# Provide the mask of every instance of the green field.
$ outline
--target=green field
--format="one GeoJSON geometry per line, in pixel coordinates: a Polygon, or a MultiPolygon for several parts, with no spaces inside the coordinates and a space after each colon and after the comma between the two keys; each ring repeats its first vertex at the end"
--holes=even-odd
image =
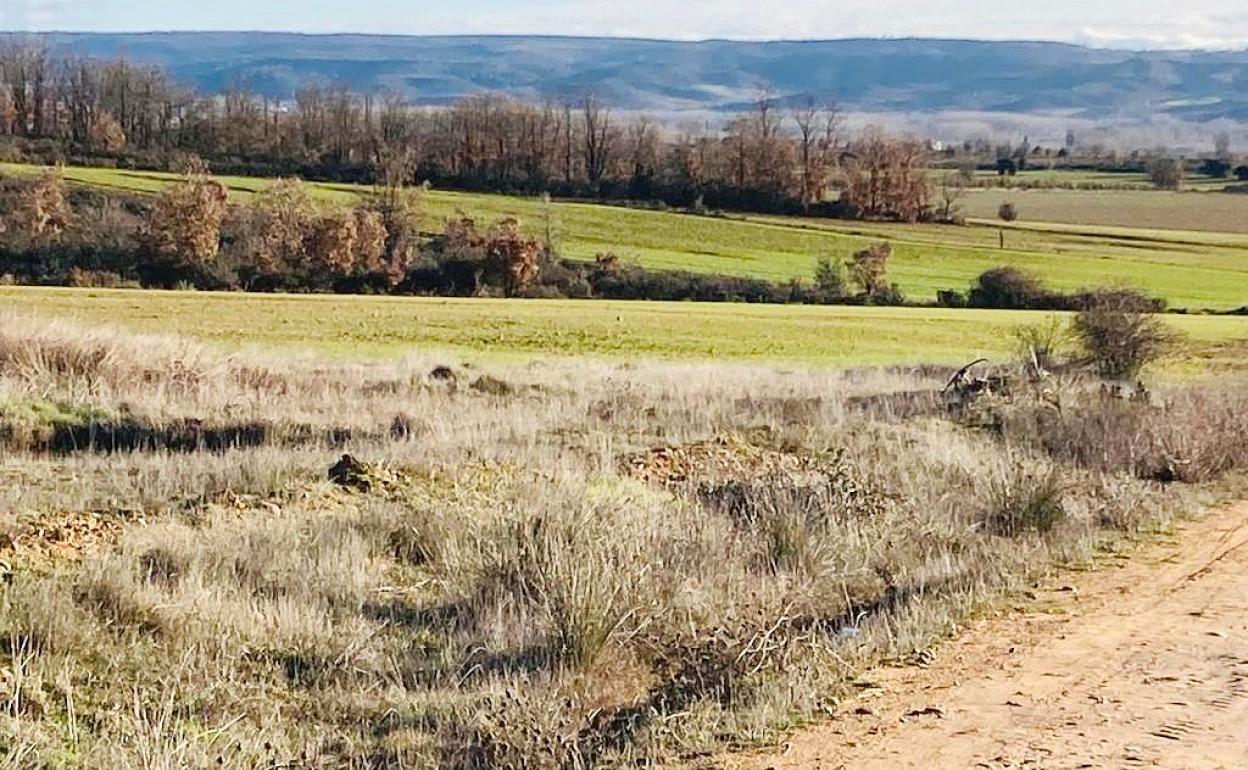
{"type": "MultiPolygon", "coordinates": [[[[89,325],[116,324],[147,332],[171,332],[234,348],[252,345],[283,350],[310,350],[345,356],[393,356],[434,350],[471,357],[583,356],[732,361],[788,361],[815,365],[848,366],[908,363],[959,363],[981,356],[1000,359],[1011,354],[1011,330],[1043,321],[1049,314],[1007,311],[558,300],[463,299],[223,293],[9,287],[0,289],[0,309],[76,320],[89,325]]],[[[1187,337],[1184,353],[1173,367],[1183,370],[1242,368],[1248,345],[1248,317],[1168,316],[1168,320],[1187,337]]]]}
{"type": "MultiPolygon", "coordinates": [[[[1106,284],[1130,285],[1164,298],[1177,307],[1224,309],[1248,304],[1248,233],[1234,233],[1248,217],[1236,218],[1236,209],[1216,212],[1224,231],[1201,230],[1207,200],[1248,211],[1248,196],[1105,191],[1091,192],[974,190],[967,202],[971,215],[987,217],[1005,197],[1017,202],[1023,218],[1007,231],[1006,249],[999,248],[997,226],[982,222],[963,227],[848,222],[837,220],[750,216],[713,217],[569,202],[551,204],[563,254],[585,260],[605,251],[656,269],[680,269],[785,280],[795,277],[809,278],[820,254],[845,258],[868,244],[887,238],[896,248],[890,275],[913,300],[932,300],[940,289],[965,289],[976,275],[991,267],[1009,263],[1033,271],[1057,289],[1071,290],[1106,284]],[[1097,222],[1062,223],[1098,206],[1114,213],[1097,222]],[[1086,205],[1071,201],[1071,195],[1088,196],[1086,205]],[[1184,230],[1165,229],[1175,222],[1187,224],[1184,230]]],[[[486,220],[513,214],[536,230],[547,209],[538,199],[433,191],[425,197],[429,229],[458,211],[486,220]]],[[[74,183],[140,192],[157,191],[172,178],[170,174],[70,167],[65,174],[74,183]]],[[[315,184],[312,190],[324,201],[350,202],[365,189],[344,185],[315,184]]],[[[244,200],[271,182],[255,178],[221,177],[237,200],[244,200]]],[[[31,173],[32,167],[0,166],[1,173],[31,173]]]]}

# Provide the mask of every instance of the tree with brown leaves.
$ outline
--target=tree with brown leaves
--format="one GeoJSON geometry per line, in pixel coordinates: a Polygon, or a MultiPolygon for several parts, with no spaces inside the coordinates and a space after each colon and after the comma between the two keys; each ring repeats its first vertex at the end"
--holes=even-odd
{"type": "Polygon", "coordinates": [[[186,172],[179,181],[165,188],[156,200],[145,236],[150,246],[159,253],[176,258],[188,264],[205,265],[219,254],[221,224],[227,211],[228,193],[225,186],[209,175],[206,166],[201,162],[195,161],[188,165],[186,172]]]}
{"type": "Polygon", "coordinates": [[[72,211],[67,200],[67,189],[60,168],[46,170],[30,183],[19,203],[14,219],[14,229],[29,238],[32,242],[45,243],[57,242],[72,220],[72,211]]]}
{"type": "Polygon", "coordinates": [[[101,110],[96,112],[88,128],[88,132],[92,146],[106,152],[119,152],[126,147],[127,137],[120,123],[110,112],[101,110]]]}
{"type": "Polygon", "coordinates": [[[887,263],[892,254],[892,246],[887,242],[877,244],[856,253],[848,263],[850,278],[860,289],[862,294],[868,298],[882,296],[888,293],[891,288],[887,278],[887,263]]]}
{"type": "Polygon", "coordinates": [[[306,245],[306,262],[309,268],[326,271],[332,275],[341,276],[351,275],[357,265],[357,245],[358,235],[357,220],[353,211],[339,210],[320,217],[314,226],[306,245]]]}
{"type": "Polygon", "coordinates": [[[486,245],[486,259],[491,271],[501,276],[504,290],[509,296],[533,281],[539,272],[542,245],[537,239],[525,237],[521,230],[521,225],[518,219],[510,217],[499,221],[491,228],[486,245]]]}
{"type": "Polygon", "coordinates": [[[846,166],[846,184],[841,200],[867,218],[916,222],[927,212],[932,193],[932,188],[927,171],[927,152],[924,144],[912,140],[891,138],[878,131],[872,132],[854,144],[846,166]]]}
{"type": "Polygon", "coordinates": [[[300,263],[303,259],[306,242],[312,232],[316,214],[314,204],[304,185],[296,179],[282,179],[262,190],[255,197],[251,212],[253,242],[249,250],[251,259],[260,270],[271,273],[280,272],[300,263]]]}

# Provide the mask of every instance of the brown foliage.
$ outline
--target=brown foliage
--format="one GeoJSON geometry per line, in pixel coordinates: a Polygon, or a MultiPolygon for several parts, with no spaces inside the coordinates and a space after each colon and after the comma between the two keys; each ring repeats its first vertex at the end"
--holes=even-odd
{"type": "Polygon", "coordinates": [[[841,198],[842,202],[856,209],[866,218],[893,219],[910,222],[918,221],[928,208],[932,193],[931,184],[927,172],[927,149],[918,141],[890,138],[876,131],[854,144],[846,170],[846,185],[841,198]]]}
{"type": "Polygon", "coordinates": [[[354,210],[356,235],[355,250],[355,259],[360,268],[368,272],[378,272],[383,269],[387,238],[387,232],[382,213],[362,207],[354,210]]]}
{"type": "Polygon", "coordinates": [[[210,176],[202,162],[193,162],[181,180],[165,188],[156,200],[146,236],[152,248],[161,253],[192,263],[203,264],[215,258],[219,251],[221,224],[227,210],[228,193],[225,186],[210,176]]]}
{"type": "Polygon", "coordinates": [[[505,289],[510,293],[529,284],[537,276],[539,269],[539,258],[542,252],[542,245],[535,239],[526,237],[522,234],[519,220],[510,217],[499,221],[491,229],[486,250],[487,260],[493,268],[502,275],[505,289]]]}
{"type": "Polygon", "coordinates": [[[875,296],[887,293],[891,289],[887,277],[887,263],[892,254],[892,246],[884,241],[856,253],[848,263],[850,278],[860,289],[862,293],[868,296],[875,296]]]}
{"type": "Polygon", "coordinates": [[[108,111],[100,111],[95,114],[88,129],[92,145],[107,152],[119,152],[126,147],[127,137],[121,125],[115,117],[108,111]]]}
{"type": "Polygon", "coordinates": [[[297,263],[302,259],[305,243],[312,228],[315,213],[312,201],[302,183],[294,179],[281,179],[257,194],[252,211],[255,240],[252,250],[252,257],[259,268],[269,272],[281,271],[297,263]]]}
{"type": "Polygon", "coordinates": [[[356,266],[358,233],[356,215],[350,211],[337,211],[322,217],[315,224],[311,235],[307,243],[307,256],[311,265],[339,275],[351,274],[356,266]]]}
{"type": "Polygon", "coordinates": [[[66,185],[59,169],[49,169],[27,185],[20,195],[20,199],[13,214],[11,225],[13,230],[35,242],[50,243],[57,242],[72,220],[72,212],[66,197],[66,185]]]}

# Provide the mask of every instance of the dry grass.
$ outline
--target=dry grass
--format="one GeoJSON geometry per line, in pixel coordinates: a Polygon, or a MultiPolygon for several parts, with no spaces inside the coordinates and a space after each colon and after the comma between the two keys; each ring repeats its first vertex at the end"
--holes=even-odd
{"type": "Polygon", "coordinates": [[[695,364],[530,363],[480,370],[457,361],[419,357],[371,363],[220,353],[172,338],[90,331],[8,316],[0,330],[0,441],[0,559],[11,572],[0,590],[0,767],[285,768],[460,767],[569,768],[669,761],[726,741],[752,740],[816,712],[871,660],[909,655],[952,631],[969,612],[1061,561],[1080,560],[1115,533],[1147,527],[1195,503],[1199,489],[1154,481],[1163,458],[1182,480],[1208,480],[1248,463],[1238,441],[1248,423],[1243,391],[1154,393],[1150,403],[1116,400],[1077,379],[978,404],[964,419],[950,419],[930,395],[946,381],[946,369],[831,371],[695,364]],[[368,493],[325,482],[325,470],[345,451],[371,463],[368,493]],[[509,387],[472,388],[485,375],[509,387]]]}

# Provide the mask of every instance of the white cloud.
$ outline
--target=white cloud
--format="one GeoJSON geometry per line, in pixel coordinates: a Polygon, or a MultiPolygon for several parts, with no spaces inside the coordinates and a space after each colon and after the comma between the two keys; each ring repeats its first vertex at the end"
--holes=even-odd
{"type": "Polygon", "coordinates": [[[61,21],[64,13],[71,4],[68,0],[0,0],[0,28],[12,30],[37,30],[51,28],[61,21]]]}

